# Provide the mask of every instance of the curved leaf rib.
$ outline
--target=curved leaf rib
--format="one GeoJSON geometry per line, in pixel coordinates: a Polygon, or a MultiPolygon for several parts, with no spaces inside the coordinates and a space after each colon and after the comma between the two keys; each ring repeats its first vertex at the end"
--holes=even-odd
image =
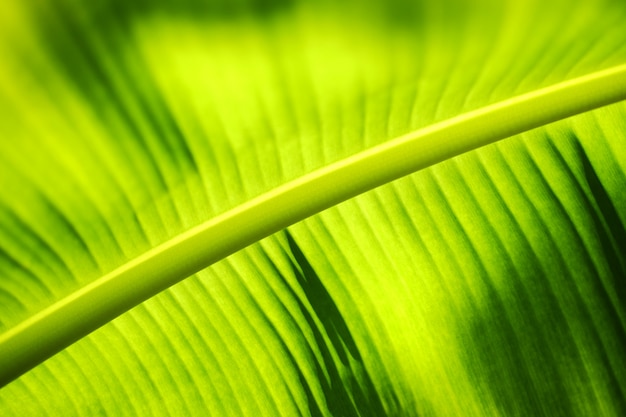
{"type": "Polygon", "coordinates": [[[3,386],[66,347],[135,306],[194,273],[273,233],[352,197],[429,166],[463,153],[528,130],[574,115],[626,99],[626,64],[561,83],[482,108],[410,133],[327,166],[281,186],[194,228],[157,247],[66,297],[0,336],[0,386],[3,386]]]}

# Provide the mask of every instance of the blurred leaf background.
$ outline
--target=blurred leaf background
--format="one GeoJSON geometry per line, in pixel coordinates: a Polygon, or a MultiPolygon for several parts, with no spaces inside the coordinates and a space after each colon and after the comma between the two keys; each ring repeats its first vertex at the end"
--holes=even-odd
{"type": "MultiPolygon", "coordinates": [[[[156,296],[88,336],[0,390],[1,415],[430,416],[626,416],[626,193],[626,104],[618,103],[471,152],[362,195],[253,245],[156,296]]],[[[416,129],[519,94],[626,62],[626,4],[622,1],[373,1],[239,0],[235,1],[5,0],[0,10],[0,332],[5,330],[156,245],[259,194],[324,165],[416,129]]]]}

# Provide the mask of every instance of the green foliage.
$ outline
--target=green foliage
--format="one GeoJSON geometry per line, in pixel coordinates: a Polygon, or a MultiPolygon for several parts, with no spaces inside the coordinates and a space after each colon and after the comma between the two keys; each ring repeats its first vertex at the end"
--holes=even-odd
{"type": "MultiPolygon", "coordinates": [[[[613,416],[626,415],[626,194],[626,106],[623,102],[528,132],[449,160],[338,205],[246,248],[154,297],[87,336],[0,390],[1,415],[51,415],[380,416],[477,415],[613,416]]],[[[149,1],[8,0],[0,15],[0,330],[5,332],[151,249],[236,206],[314,170],[410,132],[490,104],[626,62],[626,5],[621,1],[415,1],[149,1]]],[[[183,255],[171,258],[172,266],[186,263],[183,255]]],[[[131,278],[128,291],[139,284],[131,278]]]]}

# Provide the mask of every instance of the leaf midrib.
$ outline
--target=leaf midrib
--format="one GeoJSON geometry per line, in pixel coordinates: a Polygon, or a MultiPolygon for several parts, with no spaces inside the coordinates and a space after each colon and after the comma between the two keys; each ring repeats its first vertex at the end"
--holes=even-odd
{"type": "Polygon", "coordinates": [[[197,226],[158,246],[60,300],[11,329],[0,336],[0,387],[5,385],[61,350],[133,307],[198,271],[286,227],[360,194],[419,170],[474,149],[552,122],[626,99],[626,64],[624,64],[515,97],[417,130],[324,167],[274,189],[197,226]]]}

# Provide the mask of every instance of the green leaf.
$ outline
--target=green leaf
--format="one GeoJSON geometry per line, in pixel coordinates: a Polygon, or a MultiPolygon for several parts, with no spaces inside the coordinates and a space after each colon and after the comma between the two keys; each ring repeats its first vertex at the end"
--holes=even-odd
{"type": "MultiPolygon", "coordinates": [[[[521,131],[624,98],[625,28],[622,2],[509,2],[382,3],[266,2],[155,4],[58,0],[54,4],[9,2],[1,19],[0,131],[4,138],[0,155],[0,318],[3,373],[11,363],[23,370],[144,298],[229,253],[322,208],[425,165],[418,161],[401,170],[395,162],[423,158],[424,136],[438,153],[426,165],[521,131]],[[272,212],[252,211],[248,220],[197,241],[189,236],[232,215],[229,210],[265,192],[271,197],[316,178],[315,170],[335,162],[321,187],[286,196],[272,212]],[[82,310],[68,309],[62,321],[33,330],[32,323],[111,276],[123,265],[147,265],[149,273],[129,273],[107,294],[97,291],[82,310]],[[598,83],[562,89],[560,82],[588,74],[598,83]],[[25,327],[34,339],[14,351],[6,346],[25,327]],[[164,242],[183,242],[175,252],[162,252],[164,242]],[[503,101],[526,92],[537,101],[503,101]],[[166,254],[159,264],[149,260],[150,253],[166,254]],[[305,211],[280,212],[296,204],[305,211]],[[170,281],[155,285],[159,273],[170,281]]],[[[0,390],[0,407],[9,415],[375,415],[620,415],[626,413],[624,277],[626,273],[626,198],[625,105],[621,103],[550,125],[444,162],[346,202],[252,245],[134,308],[0,390]]]]}

